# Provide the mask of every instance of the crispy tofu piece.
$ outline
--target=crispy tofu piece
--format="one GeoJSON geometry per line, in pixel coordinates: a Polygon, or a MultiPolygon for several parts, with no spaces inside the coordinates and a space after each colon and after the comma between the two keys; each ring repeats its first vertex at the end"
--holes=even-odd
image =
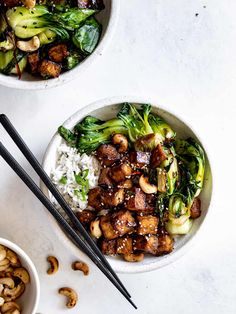
{"type": "Polygon", "coordinates": [[[134,251],[133,250],[132,238],[128,237],[122,237],[117,239],[117,254],[130,254],[134,251]]]}
{"type": "Polygon", "coordinates": [[[77,214],[76,215],[81,223],[86,226],[90,224],[92,220],[94,220],[96,217],[96,212],[94,211],[88,210],[84,210],[80,212],[75,213],[77,214]]]}
{"type": "Polygon", "coordinates": [[[104,185],[110,187],[114,186],[113,185],[113,182],[111,178],[110,177],[109,172],[110,174],[110,168],[102,168],[98,181],[99,186],[100,185],[104,185]]]}
{"type": "Polygon", "coordinates": [[[157,254],[158,246],[158,238],[156,235],[144,236],[140,236],[140,235],[134,240],[133,245],[133,249],[139,251],[141,251],[155,255],[157,254]]]}
{"type": "Polygon", "coordinates": [[[102,193],[102,189],[100,187],[96,187],[94,188],[89,190],[88,195],[88,205],[98,210],[102,209],[101,198],[102,193]]]}
{"type": "Polygon", "coordinates": [[[107,240],[111,240],[117,238],[119,236],[119,232],[114,229],[111,223],[111,216],[109,215],[105,215],[107,216],[102,216],[100,220],[100,227],[104,236],[107,240]]]}
{"type": "Polygon", "coordinates": [[[141,210],[145,210],[146,204],[146,196],[144,192],[139,188],[135,188],[131,191],[129,191],[128,190],[126,199],[127,201],[127,205],[126,205],[129,210],[137,211],[141,210]]]}
{"type": "Polygon", "coordinates": [[[9,7],[8,8],[22,5],[20,0],[0,0],[0,8],[1,6],[5,7],[9,7]]]}
{"type": "Polygon", "coordinates": [[[106,7],[105,6],[103,2],[103,0],[77,0],[77,6],[80,8],[87,9],[102,10],[106,7]]]}
{"type": "Polygon", "coordinates": [[[116,165],[118,166],[113,166],[110,170],[110,176],[114,181],[118,183],[123,181],[132,174],[132,169],[128,164],[124,163],[125,164],[116,165]]]}
{"type": "Polygon", "coordinates": [[[121,182],[118,184],[118,188],[131,189],[133,187],[133,183],[131,179],[126,179],[125,181],[121,182]]]}
{"type": "Polygon", "coordinates": [[[111,165],[119,160],[120,160],[120,155],[117,150],[113,145],[107,144],[102,144],[97,150],[97,157],[99,161],[100,161],[102,165],[111,166],[111,165]]]}
{"type": "Polygon", "coordinates": [[[196,218],[200,217],[201,213],[201,200],[199,198],[195,198],[192,205],[190,209],[190,216],[192,219],[196,219],[196,218]]]}
{"type": "Polygon", "coordinates": [[[117,251],[117,243],[116,239],[114,240],[101,239],[103,240],[99,241],[99,245],[103,254],[108,255],[115,255],[117,251]]]}
{"type": "Polygon", "coordinates": [[[39,72],[42,77],[47,78],[55,78],[59,76],[61,72],[61,65],[60,65],[48,60],[43,60],[39,66],[39,72]]]}
{"type": "Polygon", "coordinates": [[[68,54],[67,46],[64,44],[57,44],[49,49],[48,54],[50,59],[55,62],[60,63],[67,57],[69,53],[68,54]]]}
{"type": "Polygon", "coordinates": [[[150,161],[150,158],[151,154],[152,153],[148,152],[135,151],[130,153],[130,161],[135,167],[140,168],[141,168],[146,165],[149,165],[150,161]]]}
{"type": "Polygon", "coordinates": [[[103,190],[101,197],[102,203],[101,203],[104,208],[115,207],[123,203],[124,201],[125,194],[124,189],[115,188],[113,189],[109,188],[111,189],[103,190]]]}
{"type": "Polygon", "coordinates": [[[141,262],[144,258],[144,254],[139,252],[140,253],[132,253],[123,255],[124,260],[128,262],[141,262]]]}
{"type": "Polygon", "coordinates": [[[38,69],[40,61],[39,53],[38,51],[36,52],[30,53],[27,57],[28,63],[30,67],[31,73],[34,74],[38,73],[38,69]]]}
{"type": "Polygon", "coordinates": [[[166,160],[167,157],[165,153],[161,144],[158,144],[153,150],[151,154],[151,161],[150,159],[151,166],[152,168],[156,168],[160,166],[161,163],[165,160],[166,160]]]}
{"type": "Polygon", "coordinates": [[[168,254],[173,250],[173,246],[174,242],[170,235],[166,234],[163,234],[158,236],[158,246],[156,254],[157,256],[161,255],[168,254]]]}
{"type": "Polygon", "coordinates": [[[111,223],[113,228],[118,232],[119,236],[123,236],[124,234],[131,233],[134,231],[134,227],[136,227],[136,222],[130,211],[126,210],[121,210],[112,214],[111,219],[111,223]]]}
{"type": "Polygon", "coordinates": [[[156,234],[157,233],[158,225],[158,221],[159,221],[157,217],[155,216],[149,215],[147,216],[137,216],[138,225],[137,232],[140,235],[152,234],[156,234]]]}

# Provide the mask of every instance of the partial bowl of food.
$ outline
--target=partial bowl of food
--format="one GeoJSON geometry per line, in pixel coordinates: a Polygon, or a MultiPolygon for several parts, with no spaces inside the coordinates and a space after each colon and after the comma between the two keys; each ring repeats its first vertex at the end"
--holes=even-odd
{"type": "Polygon", "coordinates": [[[0,313],[29,314],[35,314],[38,306],[40,291],[40,285],[38,275],[35,266],[29,257],[19,246],[8,240],[0,237],[0,313]]]}
{"type": "Polygon", "coordinates": [[[110,38],[114,30],[118,14],[119,0],[114,1],[110,0],[55,0],[50,0],[37,2],[34,0],[0,0],[0,84],[5,86],[22,89],[43,89],[60,85],[69,81],[81,74],[93,61],[99,57],[110,38]]]}
{"type": "MultiPolygon", "coordinates": [[[[48,146],[44,159],[43,166],[78,217],[81,222],[96,240],[102,251],[116,271],[129,273],[147,271],[158,268],[174,261],[188,249],[200,228],[208,212],[212,193],[212,180],[210,164],[205,148],[194,131],[183,120],[166,109],[146,100],[122,97],[117,99],[107,99],[90,105],[80,110],[71,117],[60,127],[48,146]]],[[[54,228],[60,233],[60,238],[74,250],[75,246],[71,244],[52,218],[54,228]]],[[[42,185],[45,193],[51,197],[47,189],[42,185]]]]}

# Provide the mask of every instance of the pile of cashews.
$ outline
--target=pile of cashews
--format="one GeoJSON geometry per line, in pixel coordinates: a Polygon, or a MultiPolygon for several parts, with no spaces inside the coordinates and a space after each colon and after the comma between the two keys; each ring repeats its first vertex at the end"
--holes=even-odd
{"type": "Polygon", "coordinates": [[[21,314],[21,306],[15,301],[25,292],[25,286],[29,283],[30,279],[28,271],[22,267],[21,263],[17,254],[8,248],[0,244],[0,314],[21,314]]]}

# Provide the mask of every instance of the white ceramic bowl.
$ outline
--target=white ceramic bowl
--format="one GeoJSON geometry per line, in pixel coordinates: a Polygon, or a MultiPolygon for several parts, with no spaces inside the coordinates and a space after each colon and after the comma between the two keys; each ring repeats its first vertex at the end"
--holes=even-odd
{"type": "MultiPolygon", "coordinates": [[[[176,239],[173,252],[167,255],[159,257],[146,256],[142,262],[138,263],[129,263],[124,261],[118,257],[108,257],[108,259],[114,269],[118,272],[132,273],[148,271],[164,266],[174,261],[186,252],[200,228],[208,212],[212,193],[212,179],[210,166],[208,157],[206,153],[206,166],[204,187],[201,194],[202,206],[202,213],[201,217],[195,220],[192,228],[189,234],[176,239]]],[[[193,137],[203,146],[206,152],[205,147],[193,131],[183,120],[172,113],[168,110],[158,106],[154,101],[150,100],[131,97],[121,97],[117,98],[110,98],[96,102],[78,111],[67,120],[64,124],[65,127],[71,129],[81,120],[88,115],[92,115],[104,120],[110,119],[115,117],[120,107],[120,103],[126,102],[139,103],[151,103],[154,112],[164,118],[173,128],[177,133],[178,137],[182,138],[193,137]]],[[[50,174],[51,170],[54,166],[57,158],[57,149],[63,139],[56,133],[52,139],[47,149],[44,157],[43,166],[47,173],[50,174]]],[[[60,239],[76,253],[78,249],[73,244],[64,234],[57,224],[54,219],[50,218],[52,224],[54,229],[59,235],[60,239]]],[[[48,191],[42,183],[41,187],[47,195],[49,195],[48,191]]]]}
{"type": "Polygon", "coordinates": [[[68,82],[75,78],[80,76],[83,71],[94,61],[99,58],[99,57],[109,41],[114,31],[119,14],[119,10],[120,0],[104,0],[105,9],[96,16],[99,21],[102,25],[103,29],[100,41],[94,52],[83,61],[77,66],[73,69],[67,72],[61,74],[58,78],[46,80],[34,77],[30,74],[24,73],[20,80],[15,76],[7,76],[0,73],[0,85],[19,89],[40,90],[58,86],[68,82]]]}
{"type": "Polygon", "coordinates": [[[21,314],[35,314],[37,309],[39,300],[40,292],[40,287],[39,278],[35,267],[32,261],[29,257],[19,246],[8,240],[3,238],[0,238],[0,245],[2,245],[10,249],[16,253],[20,259],[23,267],[27,269],[29,273],[30,277],[30,283],[26,285],[26,289],[22,296],[18,299],[16,301],[22,306],[22,310],[21,314]]]}

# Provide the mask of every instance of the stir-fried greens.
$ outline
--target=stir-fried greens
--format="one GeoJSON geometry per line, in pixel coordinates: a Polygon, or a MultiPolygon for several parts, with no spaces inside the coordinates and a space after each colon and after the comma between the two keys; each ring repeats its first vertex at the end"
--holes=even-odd
{"type": "Polygon", "coordinates": [[[27,71],[34,75],[39,75],[45,78],[57,77],[62,72],[72,69],[94,51],[99,41],[102,29],[101,24],[96,20],[95,15],[104,9],[103,1],[99,0],[75,2],[71,0],[61,1],[41,1],[37,4],[34,0],[0,0],[0,72],[7,75],[16,73],[20,76],[23,71],[27,71]],[[32,1],[35,5],[31,7],[32,1]]]}
{"type": "MultiPolygon", "coordinates": [[[[92,116],[88,116],[75,126],[73,132],[61,126],[59,132],[69,145],[77,148],[78,152],[95,155],[100,162],[102,169],[98,182],[99,186],[88,193],[88,205],[94,209],[100,222],[101,248],[105,254],[111,254],[106,249],[108,245],[117,245],[122,240],[132,242],[132,248],[128,253],[133,255],[143,252],[159,255],[170,253],[173,247],[172,235],[181,235],[186,234],[190,231],[193,220],[201,215],[201,203],[198,197],[203,187],[205,163],[204,150],[193,138],[179,139],[174,131],[162,118],[152,113],[150,105],[145,104],[138,106],[125,102],[115,118],[107,121],[103,121],[92,116]],[[119,216],[119,224],[127,226],[127,232],[120,231],[115,223],[117,215],[119,216]],[[100,211],[105,209],[108,213],[100,219],[100,211]],[[161,248],[156,244],[165,241],[161,248]]],[[[114,249],[113,253],[126,254],[114,249]]],[[[83,212],[78,215],[83,221],[83,212]]],[[[123,257],[128,260],[136,257],[131,257],[123,257]]],[[[94,213],[90,215],[94,218],[94,213]]]]}

